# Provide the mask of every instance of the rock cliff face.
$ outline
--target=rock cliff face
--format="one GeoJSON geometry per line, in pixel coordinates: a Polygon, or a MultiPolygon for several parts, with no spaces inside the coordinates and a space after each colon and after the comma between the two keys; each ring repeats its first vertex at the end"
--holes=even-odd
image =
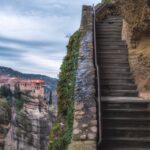
{"type": "MultiPolygon", "coordinates": [[[[7,120],[2,124],[0,121],[0,126],[1,124],[3,125],[3,129],[8,129],[5,135],[2,140],[0,140],[2,147],[1,149],[8,150],[27,150],[25,149],[34,150],[47,150],[48,148],[48,142],[50,130],[54,117],[50,114],[48,106],[42,99],[37,99],[28,96],[22,95],[22,97],[25,101],[23,107],[20,111],[16,111],[16,109],[13,105],[11,108],[11,113],[7,114],[7,120]]],[[[4,119],[4,114],[1,114],[0,117],[4,119]]],[[[1,131],[0,133],[0,139],[1,137],[1,131]]],[[[15,100],[14,98],[14,102],[15,104],[15,100]]],[[[5,113],[7,112],[6,110],[5,113]]]]}
{"type": "Polygon", "coordinates": [[[116,0],[116,3],[118,7],[120,12],[124,19],[122,37],[127,43],[129,47],[129,59],[131,67],[132,70],[137,84],[140,92],[141,97],[148,99],[150,98],[150,48],[150,0],[135,0],[137,1],[131,0],[116,0]]]}

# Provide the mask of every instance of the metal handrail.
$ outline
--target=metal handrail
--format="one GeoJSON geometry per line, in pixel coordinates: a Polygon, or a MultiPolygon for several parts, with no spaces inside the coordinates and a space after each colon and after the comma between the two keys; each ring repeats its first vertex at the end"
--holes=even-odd
{"type": "Polygon", "coordinates": [[[94,50],[95,66],[96,70],[97,82],[97,101],[98,107],[97,105],[98,109],[98,144],[99,146],[102,140],[102,128],[101,123],[102,125],[101,118],[101,95],[100,80],[100,75],[99,77],[100,73],[98,64],[97,55],[97,50],[96,35],[96,13],[95,6],[93,6],[93,34],[94,38],[93,36],[94,41],[93,42],[94,46],[94,50]]]}

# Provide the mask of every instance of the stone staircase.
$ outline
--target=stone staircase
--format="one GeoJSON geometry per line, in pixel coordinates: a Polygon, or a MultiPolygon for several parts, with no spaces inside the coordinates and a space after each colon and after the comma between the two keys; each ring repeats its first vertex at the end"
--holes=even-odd
{"type": "Polygon", "coordinates": [[[100,67],[101,90],[102,100],[101,109],[102,107],[102,143],[98,149],[101,150],[150,150],[150,102],[142,99],[138,97],[138,91],[133,79],[128,60],[128,50],[127,46],[125,42],[121,40],[122,22],[122,18],[118,16],[108,16],[107,18],[101,21],[96,21],[96,29],[97,49],[97,53],[98,63],[100,67]]]}

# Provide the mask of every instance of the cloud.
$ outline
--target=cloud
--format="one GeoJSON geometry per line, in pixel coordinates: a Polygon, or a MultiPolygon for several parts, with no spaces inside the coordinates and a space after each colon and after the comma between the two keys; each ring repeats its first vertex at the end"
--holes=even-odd
{"type": "Polygon", "coordinates": [[[2,0],[0,2],[0,61],[0,65],[11,67],[14,69],[27,73],[41,73],[53,77],[57,77],[61,63],[66,53],[66,46],[68,42],[68,38],[66,38],[66,35],[70,35],[78,29],[80,24],[81,12],[82,4],[89,4],[98,3],[100,0],[75,0],[77,1],[63,0],[60,1],[52,0],[2,0]]]}

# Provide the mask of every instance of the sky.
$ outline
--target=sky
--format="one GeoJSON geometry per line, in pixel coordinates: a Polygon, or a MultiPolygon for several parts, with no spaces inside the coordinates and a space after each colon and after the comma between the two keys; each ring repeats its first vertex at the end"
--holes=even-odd
{"type": "Polygon", "coordinates": [[[70,35],[74,32],[79,29],[81,17],[81,9],[83,4],[90,5],[97,4],[100,0],[0,0],[0,66],[6,66],[21,72],[26,73],[42,74],[53,77],[58,77],[60,67],[63,59],[66,53],[66,46],[68,42],[68,35],[70,35]]]}

